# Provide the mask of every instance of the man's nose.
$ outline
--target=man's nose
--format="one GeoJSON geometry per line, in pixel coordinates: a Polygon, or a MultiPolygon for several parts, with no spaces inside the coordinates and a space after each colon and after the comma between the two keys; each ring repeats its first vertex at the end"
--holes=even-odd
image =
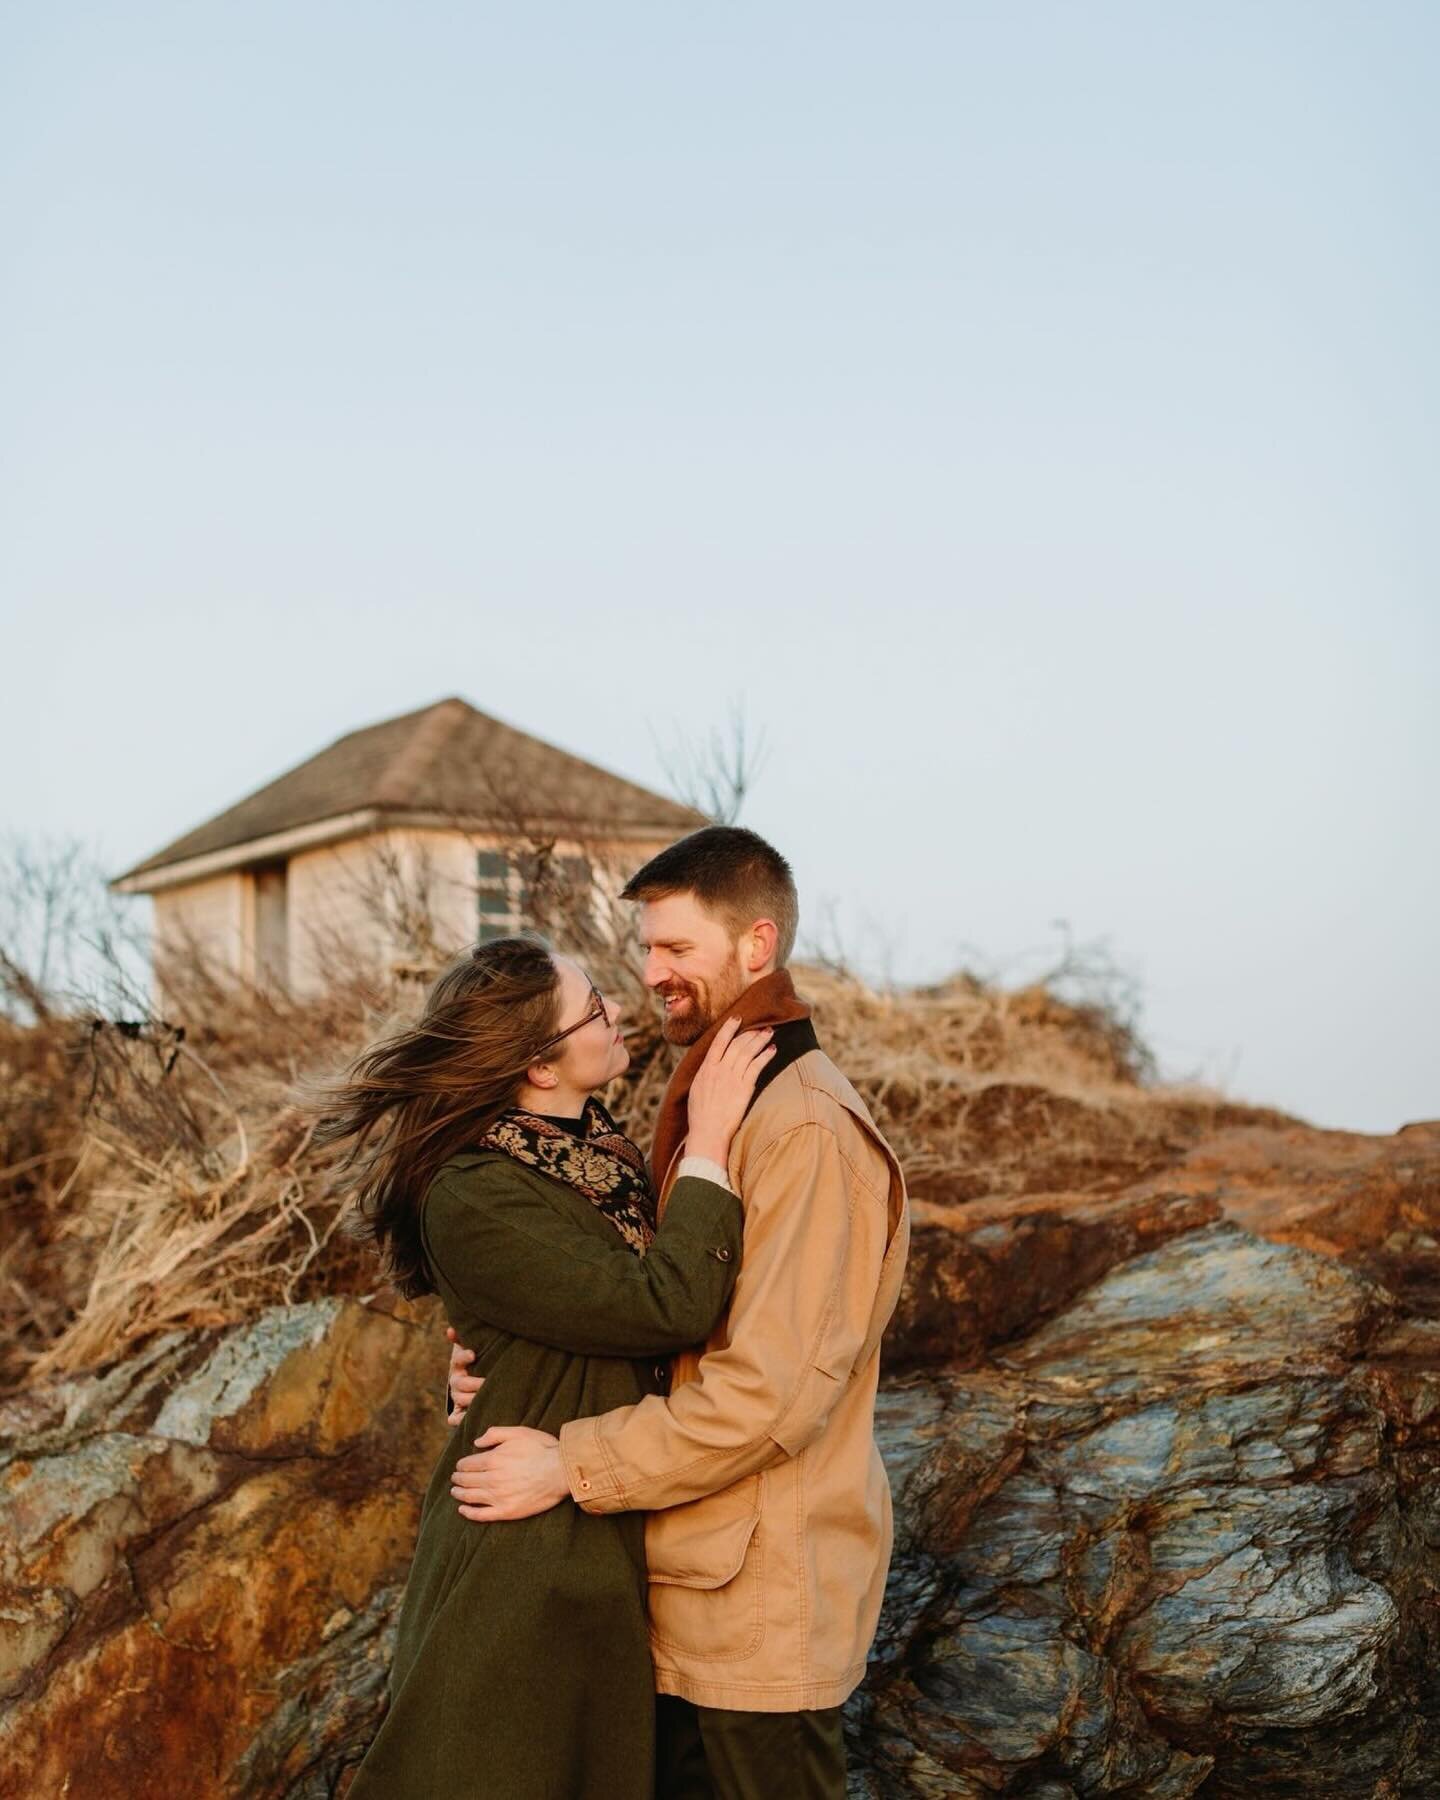
{"type": "Polygon", "coordinates": [[[643,979],[648,988],[657,989],[670,977],[668,968],[654,952],[646,956],[643,973],[643,979]]]}

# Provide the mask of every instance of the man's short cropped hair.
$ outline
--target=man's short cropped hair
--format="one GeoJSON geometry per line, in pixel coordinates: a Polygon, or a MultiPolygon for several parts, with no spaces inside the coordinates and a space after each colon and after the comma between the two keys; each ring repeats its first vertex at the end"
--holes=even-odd
{"type": "Polygon", "coordinates": [[[638,870],[622,891],[623,899],[643,902],[690,892],[711,912],[719,916],[736,938],[760,918],[772,919],[777,929],[777,966],[785,966],[793,952],[798,924],[798,899],[792,871],[786,859],[758,834],[741,827],[718,825],[705,827],[667,847],[638,870]]]}

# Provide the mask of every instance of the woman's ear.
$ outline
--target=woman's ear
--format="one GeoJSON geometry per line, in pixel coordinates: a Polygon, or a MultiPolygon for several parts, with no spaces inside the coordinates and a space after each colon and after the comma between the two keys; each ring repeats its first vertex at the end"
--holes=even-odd
{"type": "Polygon", "coordinates": [[[552,1089],[558,1084],[558,1076],[552,1065],[546,1062],[534,1062],[526,1070],[526,1081],[531,1087],[539,1089],[552,1089]]]}

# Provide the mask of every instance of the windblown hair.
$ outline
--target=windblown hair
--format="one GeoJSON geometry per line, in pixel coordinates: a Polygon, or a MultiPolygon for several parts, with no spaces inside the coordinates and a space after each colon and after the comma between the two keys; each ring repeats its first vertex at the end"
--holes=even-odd
{"type": "Polygon", "coordinates": [[[719,916],[736,938],[760,918],[772,919],[778,932],[777,966],[785,966],[793,952],[798,925],[798,897],[791,867],[785,858],[757,833],[741,827],[717,825],[706,827],[665,848],[633,875],[622,892],[623,899],[644,902],[683,892],[692,893],[711,912],[719,916]]]}
{"type": "Polygon", "coordinates": [[[319,1096],[316,1144],[346,1146],[337,1171],[338,1187],[352,1197],[358,1211],[358,1235],[372,1241],[396,1287],[411,1299],[435,1291],[420,1233],[420,1205],[432,1180],[449,1158],[481,1137],[515,1101],[520,1083],[537,1052],[558,1027],[560,977],[549,946],[536,936],[502,938],[482,943],[447,968],[432,985],[418,1023],[376,1043],[359,1056],[341,1082],[319,1096]]]}

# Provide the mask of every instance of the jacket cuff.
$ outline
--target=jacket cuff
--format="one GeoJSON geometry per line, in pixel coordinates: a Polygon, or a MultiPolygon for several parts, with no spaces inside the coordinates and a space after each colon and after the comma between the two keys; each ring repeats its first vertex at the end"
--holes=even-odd
{"type": "Polygon", "coordinates": [[[590,1417],[566,1422],[560,1427],[559,1437],[563,1464],[572,1497],[582,1510],[595,1515],[629,1510],[623,1490],[605,1453],[600,1438],[598,1417],[590,1417]]]}
{"type": "Polygon", "coordinates": [[[676,1177],[677,1181],[688,1176],[709,1181],[733,1193],[727,1170],[720,1164],[712,1159],[696,1156],[684,1156],[679,1164],[676,1177]]]}

